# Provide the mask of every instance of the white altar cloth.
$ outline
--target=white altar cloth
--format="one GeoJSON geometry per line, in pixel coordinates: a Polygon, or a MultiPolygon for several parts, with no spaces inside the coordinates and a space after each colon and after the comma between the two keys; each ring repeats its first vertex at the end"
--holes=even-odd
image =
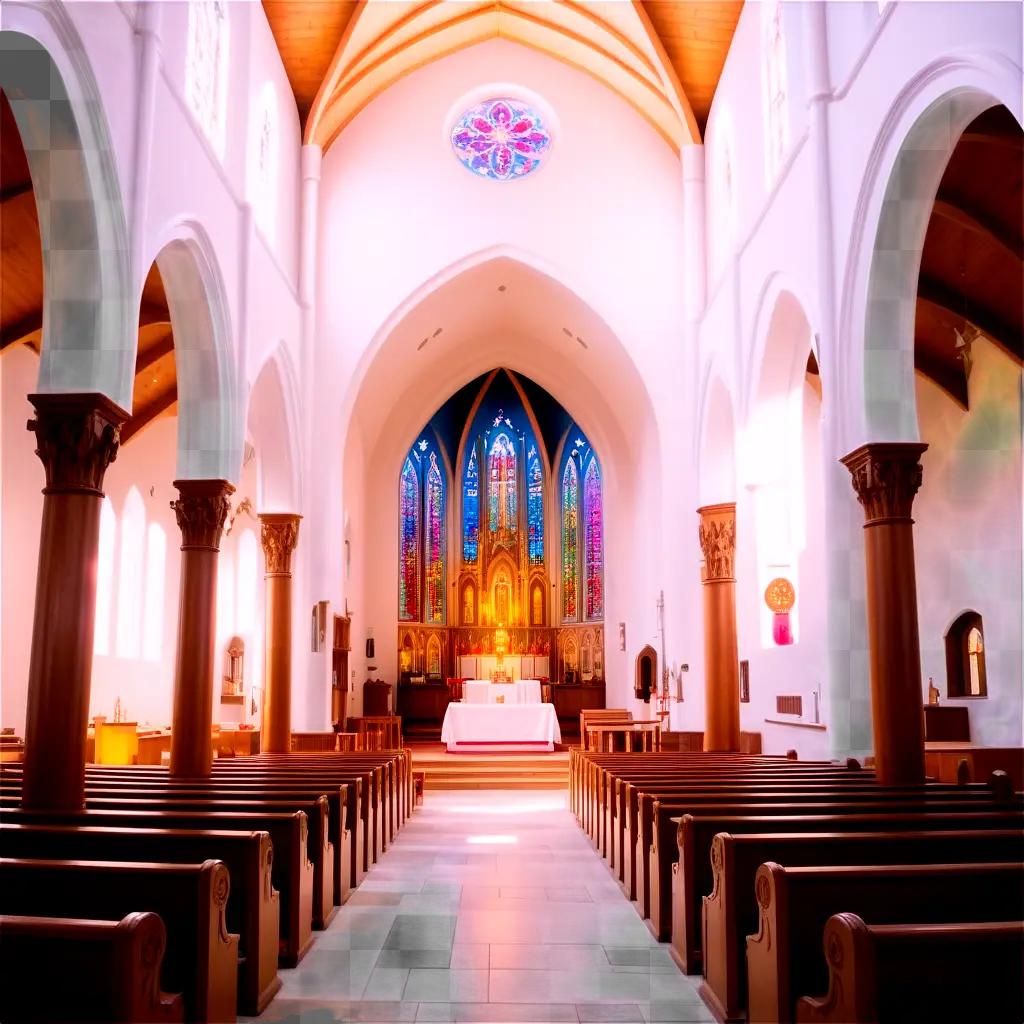
{"type": "Polygon", "coordinates": [[[449,752],[505,752],[518,750],[553,751],[555,743],[561,740],[558,722],[553,704],[544,703],[518,704],[482,704],[450,703],[447,708],[442,728],[441,737],[449,752]]]}
{"type": "Polygon", "coordinates": [[[464,683],[463,694],[463,702],[469,704],[538,704],[542,701],[539,680],[522,680],[509,683],[492,683],[486,680],[468,680],[464,683]],[[496,699],[500,696],[505,699],[500,702],[496,699]]]}

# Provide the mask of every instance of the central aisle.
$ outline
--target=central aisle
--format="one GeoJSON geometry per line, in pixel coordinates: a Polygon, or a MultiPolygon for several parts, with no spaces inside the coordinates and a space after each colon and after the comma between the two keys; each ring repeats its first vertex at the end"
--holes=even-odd
{"type": "Polygon", "coordinates": [[[473,791],[431,792],[326,932],[318,933],[312,950],[296,970],[281,970],[282,991],[259,1021],[322,1024],[353,1021],[580,1022],[712,1021],[697,993],[697,980],[680,975],[664,946],[655,942],[568,811],[566,792],[473,791]]]}

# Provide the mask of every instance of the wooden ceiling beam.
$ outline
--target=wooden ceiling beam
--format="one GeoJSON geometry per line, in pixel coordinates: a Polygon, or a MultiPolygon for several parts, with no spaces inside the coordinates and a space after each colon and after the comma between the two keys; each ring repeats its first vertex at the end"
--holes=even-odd
{"type": "Polygon", "coordinates": [[[161,392],[131,416],[129,420],[122,426],[120,434],[121,444],[125,444],[163,413],[170,409],[178,400],[177,387],[175,383],[165,391],[161,392]]]}
{"type": "Polygon", "coordinates": [[[918,283],[918,299],[940,308],[951,314],[972,324],[1019,363],[1024,357],[1021,348],[1021,331],[1015,330],[998,315],[959,295],[941,281],[922,274],[918,283]]]}
{"type": "Polygon", "coordinates": [[[156,343],[144,351],[139,350],[136,363],[136,376],[146,371],[159,360],[174,351],[173,333],[169,330],[171,324],[167,321],[168,332],[156,343]]]}
{"type": "Polygon", "coordinates": [[[42,314],[41,310],[0,328],[0,350],[4,349],[10,345],[17,344],[32,334],[42,330],[42,314]]]}
{"type": "Polygon", "coordinates": [[[33,190],[31,180],[29,180],[0,191],[0,206],[27,194],[31,194],[33,190]]]}
{"type": "Polygon", "coordinates": [[[1005,253],[1019,261],[1024,260],[1024,244],[1020,235],[1013,236],[1005,226],[968,207],[964,202],[947,193],[940,192],[934,204],[933,214],[947,220],[1000,247],[1005,253]]]}
{"type": "Polygon", "coordinates": [[[968,395],[967,380],[960,363],[957,368],[930,353],[924,344],[915,342],[915,370],[929,379],[949,395],[964,411],[968,410],[968,395]]]}

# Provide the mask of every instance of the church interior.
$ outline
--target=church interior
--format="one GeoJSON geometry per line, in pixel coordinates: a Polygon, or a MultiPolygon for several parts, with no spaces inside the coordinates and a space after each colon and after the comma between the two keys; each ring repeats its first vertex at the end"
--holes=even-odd
{"type": "Polygon", "coordinates": [[[6,0],[0,7],[0,1021],[51,1022],[790,1022],[834,1024],[1024,1020],[1024,264],[1024,17],[1020,3],[887,0],[6,0]]]}

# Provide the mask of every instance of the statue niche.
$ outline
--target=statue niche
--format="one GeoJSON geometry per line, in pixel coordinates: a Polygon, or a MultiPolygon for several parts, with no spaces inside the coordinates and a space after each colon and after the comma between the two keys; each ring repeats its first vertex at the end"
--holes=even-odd
{"type": "Polygon", "coordinates": [[[657,689],[657,654],[653,647],[647,645],[641,650],[636,659],[635,682],[635,697],[649,704],[651,696],[657,689]]]}

